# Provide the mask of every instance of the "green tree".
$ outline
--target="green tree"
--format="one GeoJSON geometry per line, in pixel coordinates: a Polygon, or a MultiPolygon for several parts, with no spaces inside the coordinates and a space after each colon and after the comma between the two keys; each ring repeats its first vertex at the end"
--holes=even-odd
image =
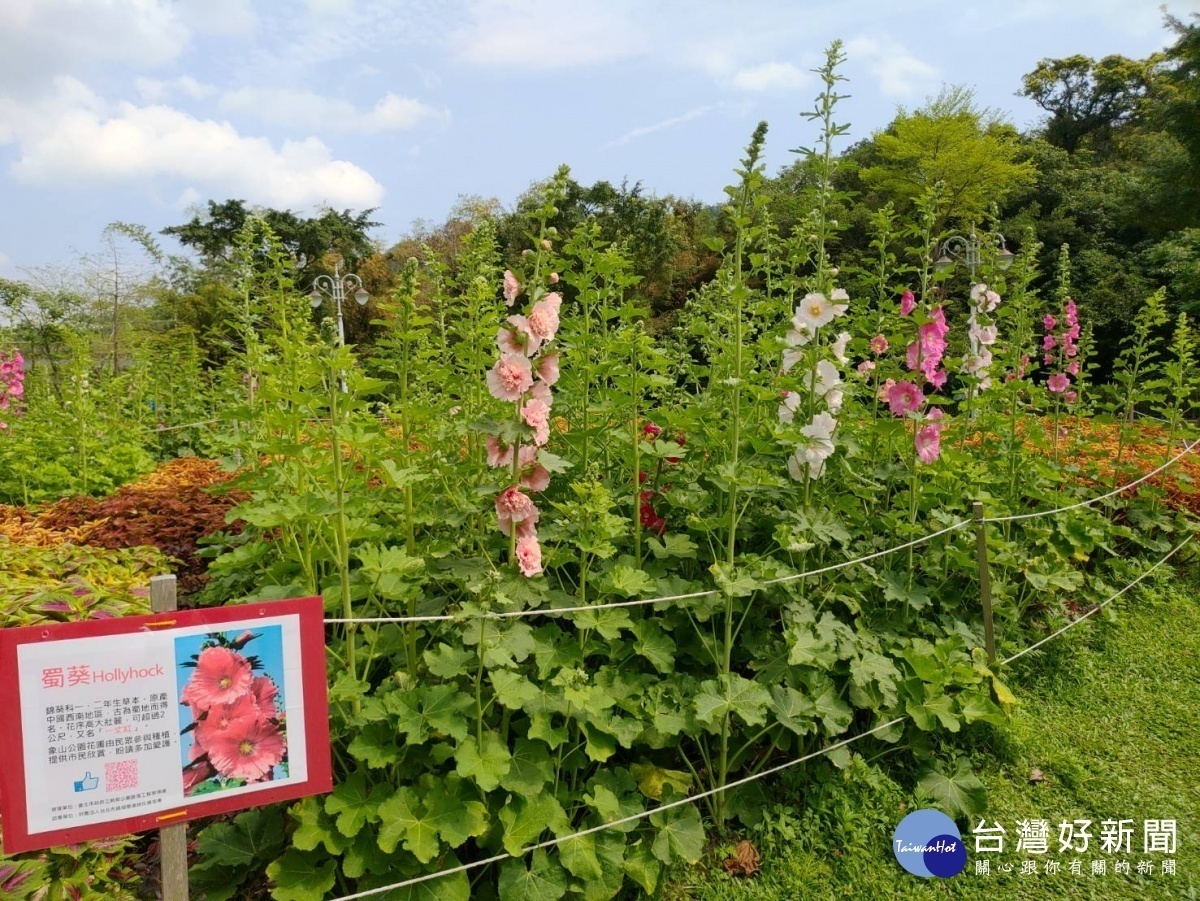
{"type": "Polygon", "coordinates": [[[952,221],[964,222],[982,219],[986,211],[1016,189],[1031,182],[1036,173],[1031,163],[1019,159],[1020,143],[1017,131],[994,111],[977,106],[972,90],[961,87],[948,87],[924,107],[910,113],[901,108],[893,123],[873,137],[879,160],[861,170],[862,182],[882,196],[908,207],[934,185],[940,183],[943,206],[939,226],[952,221]]]}

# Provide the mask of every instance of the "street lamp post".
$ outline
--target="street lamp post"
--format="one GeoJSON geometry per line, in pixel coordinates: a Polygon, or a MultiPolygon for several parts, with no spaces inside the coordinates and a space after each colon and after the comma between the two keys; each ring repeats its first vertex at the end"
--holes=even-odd
{"type": "MultiPolygon", "coordinates": [[[[317,310],[323,303],[326,295],[335,301],[337,321],[338,346],[345,346],[345,335],[343,311],[343,301],[347,292],[352,290],[354,298],[359,306],[365,306],[370,297],[358,275],[351,273],[341,274],[339,262],[333,275],[320,275],[314,278],[312,290],[309,296],[312,307],[317,310]]],[[[344,394],[347,390],[344,376],[340,383],[344,394]]]]}
{"type": "MultiPolygon", "coordinates": [[[[957,263],[967,264],[972,282],[974,282],[977,268],[982,264],[984,246],[977,235],[973,223],[968,237],[956,235],[949,238],[941,244],[939,257],[933,264],[936,270],[943,270],[957,263]]],[[[998,233],[994,237],[998,247],[995,258],[998,269],[1005,270],[1012,264],[1015,257],[1007,248],[1004,236],[998,233]]]]}

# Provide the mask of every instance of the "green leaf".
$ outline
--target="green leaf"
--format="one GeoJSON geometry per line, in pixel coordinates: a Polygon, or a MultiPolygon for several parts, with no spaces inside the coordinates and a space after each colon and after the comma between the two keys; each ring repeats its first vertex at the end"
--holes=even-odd
{"type": "Polygon", "coordinates": [[[514,802],[503,807],[498,816],[504,828],[503,845],[508,854],[519,855],[524,847],[533,842],[548,828],[561,835],[570,832],[570,823],[562,807],[554,796],[547,791],[534,798],[517,798],[514,802]]]}
{"type": "Polygon", "coordinates": [[[964,817],[970,818],[982,814],[987,808],[987,793],[985,787],[972,771],[967,761],[960,760],[954,773],[947,774],[935,769],[926,770],[919,778],[916,787],[919,796],[930,799],[941,810],[953,818],[964,817]]]}
{"type": "Polygon", "coordinates": [[[497,669],[489,672],[489,678],[492,683],[496,697],[503,706],[511,710],[519,710],[540,695],[540,689],[531,680],[513,670],[497,669]]]}
{"type": "Polygon", "coordinates": [[[436,648],[425,650],[423,656],[430,673],[442,679],[450,680],[467,672],[469,666],[474,659],[474,653],[443,643],[439,643],[436,648]]]}
{"type": "Polygon", "coordinates": [[[653,840],[652,849],[655,857],[664,863],[679,861],[695,862],[702,855],[705,842],[705,834],[699,813],[692,803],[651,815],[650,821],[658,830],[653,840]]]}
{"type": "Polygon", "coordinates": [[[490,826],[488,810],[466,781],[452,773],[440,777],[427,776],[422,778],[422,784],[428,788],[423,800],[427,819],[436,829],[442,840],[455,849],[471,838],[483,835],[490,826]]]}
{"type": "Polygon", "coordinates": [[[523,859],[508,860],[501,865],[499,881],[499,896],[502,901],[556,901],[566,893],[568,878],[561,865],[556,859],[552,858],[542,849],[533,853],[529,870],[523,859]]]}
{"type": "Polygon", "coordinates": [[[652,591],[654,587],[654,581],[645,571],[623,564],[617,564],[607,575],[604,581],[607,589],[613,593],[627,597],[641,596],[652,591]]]}
{"type": "Polygon", "coordinates": [[[686,794],[692,787],[692,777],[688,772],[663,768],[653,764],[643,762],[630,765],[630,772],[637,781],[639,790],[647,797],[657,800],[662,799],[664,788],[669,787],[679,794],[686,794]]]}
{"type": "Polygon", "coordinates": [[[821,719],[828,735],[833,736],[839,735],[849,728],[853,718],[853,710],[840,696],[833,680],[823,674],[813,672],[806,680],[809,687],[814,693],[813,702],[817,714],[821,719]]]}
{"type": "Polygon", "coordinates": [[[765,724],[766,712],[772,701],[769,691],[763,686],[735,673],[728,673],[720,680],[707,680],[700,685],[694,700],[696,717],[699,722],[706,724],[712,729],[716,729],[726,716],[736,715],[750,726],[765,724]]]}
{"type": "Polygon", "coordinates": [[[640,840],[635,844],[626,849],[624,864],[625,872],[639,885],[647,896],[654,896],[662,866],[661,862],[656,858],[649,841],[640,840]]]}
{"type": "Polygon", "coordinates": [[[404,848],[410,852],[422,863],[427,863],[436,856],[440,848],[436,826],[424,812],[424,806],[410,787],[402,787],[379,806],[378,811],[382,823],[377,836],[378,845],[386,853],[392,853],[399,841],[403,838],[404,848]]]}
{"type": "Polygon", "coordinates": [[[291,849],[267,867],[267,874],[274,884],[271,890],[271,897],[277,901],[323,901],[326,894],[333,888],[336,878],[336,861],[328,858],[317,858],[311,853],[291,849]]]}
{"type": "Polygon", "coordinates": [[[927,698],[923,703],[918,704],[912,700],[906,701],[906,710],[923,731],[931,731],[933,725],[928,725],[931,721],[931,715],[936,717],[947,730],[953,732],[958,732],[961,727],[961,721],[955,710],[954,700],[951,696],[942,694],[927,698]]]}
{"type": "Polygon", "coordinates": [[[650,536],[647,543],[656,559],[676,558],[681,559],[694,559],[697,554],[698,547],[689,535],[681,533],[666,533],[661,540],[650,536]]]}
{"type": "Polygon", "coordinates": [[[593,833],[566,840],[559,844],[559,856],[565,868],[573,875],[588,882],[600,880],[603,874],[602,868],[596,852],[596,841],[593,833]]]}
{"type": "Polygon", "coordinates": [[[790,731],[798,735],[805,735],[815,731],[814,720],[818,712],[814,703],[802,693],[790,687],[779,685],[771,687],[770,692],[772,699],[771,712],[777,721],[790,731]]]}
{"type": "Polygon", "coordinates": [[[219,865],[240,868],[249,866],[257,860],[273,859],[284,844],[283,818],[277,812],[253,809],[241,813],[232,823],[216,823],[203,830],[197,839],[197,849],[203,857],[219,865]]]}
{"type": "Polygon", "coordinates": [[[666,632],[653,620],[646,619],[634,622],[631,629],[636,638],[634,645],[635,652],[644,657],[661,673],[669,673],[673,671],[677,649],[676,644],[666,632]]]}
{"type": "Polygon", "coordinates": [[[292,835],[291,842],[294,847],[303,851],[312,851],[323,845],[329,855],[340,856],[349,844],[348,840],[336,829],[332,819],[327,816],[319,799],[315,797],[306,797],[290,809],[290,816],[300,824],[292,835]]]}
{"type": "Polygon", "coordinates": [[[378,808],[384,789],[379,785],[372,791],[363,772],[358,771],[337,785],[332,793],[325,800],[325,812],[337,818],[337,827],[340,833],[348,838],[355,836],[367,822],[375,822],[378,818],[378,808]]]}
{"type": "Polygon", "coordinates": [[[832,643],[816,635],[809,628],[797,628],[791,641],[788,660],[789,664],[796,666],[810,666],[825,669],[833,666],[837,660],[836,650],[832,643]]]}
{"type": "Polygon", "coordinates": [[[498,733],[491,731],[483,733],[482,745],[478,744],[474,736],[468,737],[461,741],[454,753],[457,773],[462,777],[472,779],[483,791],[491,791],[498,787],[501,779],[508,773],[511,767],[511,754],[498,733]]]}
{"type": "Polygon", "coordinates": [[[961,693],[957,696],[959,706],[966,723],[970,724],[979,721],[984,721],[1000,727],[1007,723],[1007,719],[1000,707],[988,697],[973,691],[961,693]]]}
{"type": "Polygon", "coordinates": [[[510,771],[500,780],[501,788],[526,797],[532,797],[541,793],[545,785],[554,778],[554,763],[545,744],[528,738],[519,738],[514,745],[510,771]]]}
{"type": "Polygon", "coordinates": [[[403,751],[396,741],[397,734],[396,729],[386,723],[370,723],[361,728],[347,747],[349,754],[373,769],[383,768],[399,761],[403,751]]]}

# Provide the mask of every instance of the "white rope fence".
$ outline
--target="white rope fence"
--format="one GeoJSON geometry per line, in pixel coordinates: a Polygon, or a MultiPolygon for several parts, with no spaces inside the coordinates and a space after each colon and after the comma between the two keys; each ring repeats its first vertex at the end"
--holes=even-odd
{"type": "MultiPolygon", "coordinates": [[[[895,718],[849,738],[838,741],[819,750],[717,787],[666,803],[650,809],[563,836],[557,837],[524,847],[515,855],[499,854],[443,870],[414,877],[392,884],[338,897],[330,901],[351,901],[401,889],[497,863],[509,859],[521,858],[535,851],[549,848],[612,828],[638,821],[662,812],[696,802],[776,774],[849,745],[856,741],[898,725],[908,719],[906,715],[895,718]]],[[[1005,665],[1040,647],[1106,607],[1142,581],[1165,563],[1196,536],[1190,534],[1165,556],[1120,590],[1085,614],[1030,646],[1002,661],[1005,665]]]]}

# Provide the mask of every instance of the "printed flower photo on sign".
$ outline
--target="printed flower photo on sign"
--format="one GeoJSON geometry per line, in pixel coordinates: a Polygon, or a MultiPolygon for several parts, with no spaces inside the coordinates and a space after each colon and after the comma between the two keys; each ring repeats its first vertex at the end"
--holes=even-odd
{"type": "Polygon", "coordinates": [[[183,788],[187,797],[288,778],[288,761],[283,676],[282,631],[278,625],[251,630],[235,630],[182,637],[175,640],[175,656],[178,675],[183,788]]]}

